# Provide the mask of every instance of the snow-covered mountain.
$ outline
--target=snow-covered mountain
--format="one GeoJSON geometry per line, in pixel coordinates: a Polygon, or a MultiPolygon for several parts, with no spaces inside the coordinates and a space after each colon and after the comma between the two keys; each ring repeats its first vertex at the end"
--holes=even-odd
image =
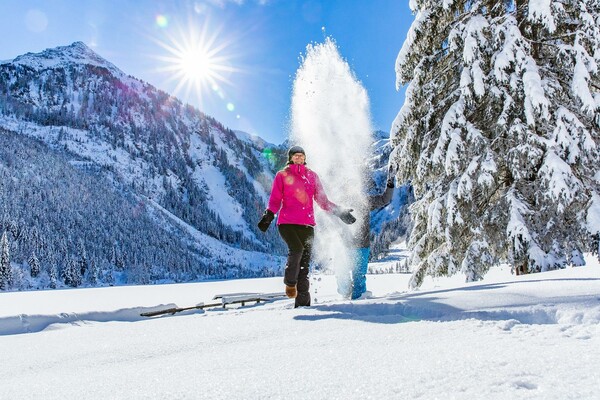
{"type": "MultiPolygon", "coordinates": [[[[0,125],[5,141],[14,153],[25,154],[20,149],[31,147],[25,140],[36,139],[67,158],[46,168],[53,170],[68,162],[75,168],[71,173],[98,177],[91,186],[100,185],[99,191],[114,192],[136,204],[142,204],[142,214],[152,220],[175,241],[181,240],[196,249],[195,255],[182,266],[153,266],[152,281],[163,279],[191,279],[208,276],[220,268],[236,270],[234,276],[253,276],[258,268],[277,271],[280,263],[266,260],[273,254],[282,254],[283,245],[273,229],[266,236],[256,228],[256,222],[264,209],[275,166],[274,160],[280,158],[281,148],[261,141],[241,140],[235,133],[207,115],[146,83],[127,75],[79,41],[71,45],[23,55],[0,65],[0,125]],[[188,271],[185,275],[164,272],[178,268],[188,271]]],[[[24,249],[44,259],[49,268],[52,259],[57,259],[59,272],[64,273],[71,258],[78,258],[81,248],[110,274],[119,269],[109,255],[112,247],[118,253],[132,237],[123,237],[120,244],[99,248],[93,244],[96,238],[83,235],[85,229],[76,224],[67,228],[63,240],[48,239],[52,252],[63,246],[63,252],[48,254],[25,235],[16,236],[13,232],[47,229],[28,220],[31,213],[20,211],[18,201],[28,201],[13,191],[30,184],[30,176],[21,176],[21,186],[3,186],[3,212],[0,218],[1,231],[8,230],[12,262],[21,264],[31,257],[24,249]]],[[[164,259],[153,256],[152,245],[135,253],[143,262],[131,255],[123,261],[133,269],[156,258],[167,264],[186,253],[185,245],[164,259]]],[[[15,177],[14,168],[0,161],[6,177],[15,177]]],[[[50,156],[36,153],[29,161],[33,164],[50,156]]],[[[58,177],[55,186],[62,189],[64,183],[58,177]]],[[[64,214],[79,212],[65,206],[64,214]]],[[[67,197],[62,202],[73,203],[67,197]]],[[[94,219],[82,222],[94,223],[94,219]]]]}
{"type": "MultiPolygon", "coordinates": [[[[51,49],[47,49],[40,53],[27,53],[17,57],[14,60],[3,62],[30,68],[39,71],[47,69],[68,68],[76,64],[79,64],[107,69],[114,76],[122,80],[125,78],[125,74],[112,64],[98,55],[82,42],[76,42],[69,46],[64,46],[51,49]]],[[[128,84],[133,85],[140,82],[130,77],[128,84]]]]}

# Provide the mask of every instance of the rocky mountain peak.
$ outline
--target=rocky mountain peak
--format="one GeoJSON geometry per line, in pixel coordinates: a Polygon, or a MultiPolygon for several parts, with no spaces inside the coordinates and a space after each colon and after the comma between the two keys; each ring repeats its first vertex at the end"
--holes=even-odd
{"type": "Polygon", "coordinates": [[[119,69],[96,53],[91,48],[81,41],[77,41],[67,46],[61,46],[44,50],[38,53],[27,53],[17,57],[11,62],[14,64],[28,66],[36,70],[41,70],[74,64],[86,64],[105,68],[109,70],[114,74],[120,76],[125,74],[119,69]]]}

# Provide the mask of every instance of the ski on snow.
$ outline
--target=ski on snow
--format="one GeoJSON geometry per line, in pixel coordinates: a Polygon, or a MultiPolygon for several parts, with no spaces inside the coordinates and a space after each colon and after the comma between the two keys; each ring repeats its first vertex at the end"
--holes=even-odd
{"type": "Polygon", "coordinates": [[[184,311],[196,309],[201,309],[218,307],[227,308],[226,305],[237,304],[244,306],[248,302],[252,302],[256,303],[273,301],[282,299],[287,297],[284,292],[272,293],[245,293],[239,293],[219,294],[214,296],[212,300],[221,300],[217,302],[205,304],[206,303],[201,303],[194,306],[184,307],[174,307],[166,309],[144,312],[140,314],[141,316],[150,317],[167,314],[173,314],[184,311]]]}

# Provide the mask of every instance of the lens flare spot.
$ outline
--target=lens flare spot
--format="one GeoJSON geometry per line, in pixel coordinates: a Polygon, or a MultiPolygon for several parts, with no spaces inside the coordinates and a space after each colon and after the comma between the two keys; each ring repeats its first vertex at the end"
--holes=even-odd
{"type": "Polygon", "coordinates": [[[307,193],[304,190],[298,189],[294,195],[299,202],[303,204],[307,203],[308,197],[307,193]]]}
{"type": "Polygon", "coordinates": [[[168,19],[166,16],[162,15],[157,15],[155,19],[156,25],[161,28],[166,28],[168,25],[168,19]]]}
{"type": "Polygon", "coordinates": [[[272,149],[268,148],[264,148],[262,152],[262,156],[267,160],[271,162],[275,160],[275,156],[273,153],[272,149]]]}
{"type": "Polygon", "coordinates": [[[45,13],[39,10],[35,9],[30,9],[27,13],[25,17],[25,22],[28,29],[34,33],[38,33],[42,32],[47,29],[48,23],[48,19],[45,13]]]}
{"type": "Polygon", "coordinates": [[[234,111],[235,109],[235,107],[233,103],[227,103],[227,105],[226,106],[228,111],[234,111]]]}
{"type": "Polygon", "coordinates": [[[209,7],[205,4],[201,4],[203,3],[196,2],[194,5],[194,11],[198,14],[203,14],[207,12],[208,8],[209,7]]]}

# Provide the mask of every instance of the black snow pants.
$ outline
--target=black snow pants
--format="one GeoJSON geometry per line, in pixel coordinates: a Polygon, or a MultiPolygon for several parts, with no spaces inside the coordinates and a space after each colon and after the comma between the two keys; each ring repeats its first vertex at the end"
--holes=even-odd
{"type": "Polygon", "coordinates": [[[314,236],[314,230],[312,226],[289,224],[283,224],[278,226],[279,233],[288,246],[288,254],[287,263],[284,274],[284,284],[290,286],[296,285],[297,289],[297,296],[295,300],[295,307],[310,306],[311,300],[309,290],[309,281],[308,277],[312,248],[312,244],[314,236]]]}

